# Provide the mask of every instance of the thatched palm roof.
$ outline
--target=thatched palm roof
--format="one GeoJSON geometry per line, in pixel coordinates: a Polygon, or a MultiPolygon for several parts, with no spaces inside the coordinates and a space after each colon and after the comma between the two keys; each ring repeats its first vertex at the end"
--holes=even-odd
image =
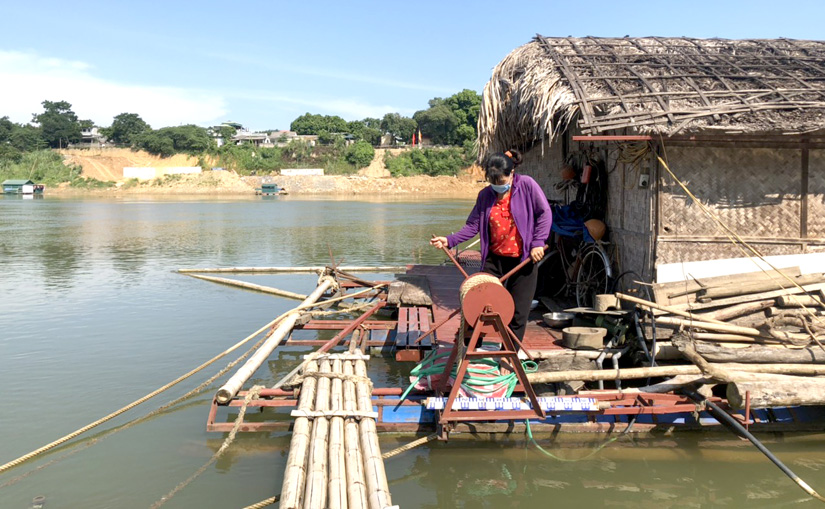
{"type": "Polygon", "coordinates": [[[736,40],[645,37],[641,38],[550,38],[537,36],[533,41],[516,49],[497,65],[484,91],[479,121],[479,141],[482,154],[549,138],[574,125],[584,134],[603,133],[628,128],[633,132],[656,133],[666,136],[707,129],[747,133],[803,133],[825,128],[825,42],[782,39],[772,40],[736,40]]]}

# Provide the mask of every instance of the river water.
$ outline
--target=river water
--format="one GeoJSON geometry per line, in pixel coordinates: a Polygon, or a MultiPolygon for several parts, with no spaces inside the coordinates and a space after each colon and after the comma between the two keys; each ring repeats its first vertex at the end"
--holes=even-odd
{"type": "MultiPolygon", "coordinates": [[[[32,200],[9,197],[0,199],[0,386],[4,395],[0,409],[0,464],[10,461],[118,409],[206,361],[294,305],[292,301],[200,281],[173,272],[182,267],[328,265],[330,248],[338,261],[348,265],[391,265],[441,262],[441,255],[427,245],[428,236],[458,230],[473,203],[463,200],[248,198],[47,198],[32,200]]],[[[591,454],[605,438],[597,436],[539,437],[541,444],[556,457],[547,457],[521,438],[457,437],[446,444],[434,442],[386,461],[393,501],[405,508],[464,507],[814,507],[814,503],[746,442],[721,434],[626,436],[591,454]]],[[[47,508],[148,508],[202,466],[221,445],[224,435],[204,431],[210,399],[216,387],[149,420],[115,433],[108,433],[193,388],[229,361],[224,359],[197,376],[66,445],[0,475],[0,508],[28,508],[35,496],[45,496],[47,508]]],[[[286,433],[241,434],[225,456],[163,506],[168,508],[243,507],[279,492],[290,438],[286,433]]],[[[763,436],[780,458],[817,489],[825,491],[825,436],[763,436]]],[[[253,382],[271,384],[294,367],[297,356],[310,350],[282,347],[255,375],[253,382]]],[[[237,278],[301,293],[312,291],[315,275],[259,275],[237,278]]],[[[377,357],[370,368],[378,374],[378,384],[401,384],[406,367],[377,357]]],[[[384,451],[411,440],[407,436],[381,436],[384,451]]],[[[387,273],[366,277],[386,280],[387,273]]]]}

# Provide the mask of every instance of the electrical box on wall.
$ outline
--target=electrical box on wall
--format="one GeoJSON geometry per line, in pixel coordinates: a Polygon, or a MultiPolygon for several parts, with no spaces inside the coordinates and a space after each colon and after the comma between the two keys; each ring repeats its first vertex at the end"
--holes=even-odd
{"type": "Polygon", "coordinates": [[[647,188],[649,185],[649,175],[645,174],[641,174],[639,177],[639,188],[647,188]]]}

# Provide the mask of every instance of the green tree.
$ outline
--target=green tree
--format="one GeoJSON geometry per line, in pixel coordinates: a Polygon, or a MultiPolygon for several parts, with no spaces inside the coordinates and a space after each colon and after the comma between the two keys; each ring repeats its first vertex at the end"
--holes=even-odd
{"type": "Polygon", "coordinates": [[[338,116],[323,116],[319,114],[313,114],[307,113],[295,119],[290,125],[290,129],[300,135],[319,135],[322,131],[326,131],[330,133],[343,133],[347,131],[347,122],[342,118],[338,116]]]}
{"type": "Polygon", "coordinates": [[[367,118],[362,120],[348,122],[347,129],[349,133],[353,135],[356,139],[366,141],[375,146],[380,144],[381,140],[382,132],[380,128],[380,120],[371,118],[367,118]]]}
{"type": "Polygon", "coordinates": [[[411,118],[402,116],[398,113],[388,113],[383,118],[380,124],[381,130],[394,136],[397,137],[406,142],[411,142],[413,133],[415,133],[418,126],[415,120],[411,118]]]}
{"type": "Polygon", "coordinates": [[[451,109],[458,119],[461,124],[471,126],[476,133],[481,102],[482,98],[480,94],[471,89],[465,89],[460,92],[451,96],[443,101],[451,109]]]}
{"type": "Polygon", "coordinates": [[[100,131],[111,141],[117,144],[131,145],[134,143],[137,136],[151,129],[150,125],[143,120],[137,113],[122,113],[114,117],[112,124],[109,128],[105,128],[100,131]]]}
{"type": "Polygon", "coordinates": [[[181,126],[169,127],[146,131],[136,136],[134,142],[135,148],[141,148],[151,153],[167,157],[177,153],[186,153],[194,155],[205,151],[212,146],[212,140],[205,128],[190,124],[181,126]]]}
{"type": "Polygon", "coordinates": [[[43,113],[33,115],[33,121],[40,125],[41,137],[49,147],[54,148],[65,146],[70,143],[76,143],[80,141],[81,137],[81,128],[77,116],[71,109],[71,104],[65,101],[52,102],[47,100],[42,103],[44,109],[43,113]]]}
{"type": "Polygon", "coordinates": [[[366,141],[360,140],[348,146],[345,157],[348,162],[358,168],[362,168],[370,165],[375,155],[375,151],[372,145],[366,141]]]}
{"type": "Polygon", "coordinates": [[[418,124],[423,134],[429,135],[433,142],[437,144],[453,144],[456,140],[456,135],[455,130],[461,125],[459,120],[450,108],[438,98],[438,102],[431,101],[431,106],[429,109],[416,112],[413,117],[418,124]]]}

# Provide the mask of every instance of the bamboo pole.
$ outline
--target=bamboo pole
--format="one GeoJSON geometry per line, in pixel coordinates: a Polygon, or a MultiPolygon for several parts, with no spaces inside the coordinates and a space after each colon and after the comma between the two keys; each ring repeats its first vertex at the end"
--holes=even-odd
{"type": "MultiPolygon", "coordinates": [[[[297,417],[294,423],[282,488],[280,505],[280,509],[296,509],[302,507],[306,474],[306,464],[309,447],[310,425],[309,419],[305,417],[297,417]]],[[[308,411],[312,409],[316,391],[317,379],[313,377],[306,377],[300,393],[298,409],[308,411]]],[[[310,362],[303,373],[312,373],[318,370],[317,362],[310,362]]]]}
{"type": "Polygon", "coordinates": [[[796,287],[760,293],[746,295],[702,303],[691,302],[670,306],[674,309],[685,309],[689,308],[695,311],[710,308],[714,308],[755,301],[802,293],[806,293],[825,290],[825,284],[804,285],[801,289],[796,287]]]}
{"type": "MultiPolygon", "coordinates": [[[[347,481],[344,442],[344,422],[342,417],[332,417],[330,423],[329,446],[329,474],[328,501],[327,508],[332,509],[348,509],[347,498],[347,481]]],[[[330,410],[335,411],[344,410],[343,393],[343,382],[341,378],[333,378],[331,385],[331,393],[330,410]]],[[[335,359],[332,364],[332,372],[343,374],[343,367],[341,359],[335,359]]]]}
{"type": "MultiPolygon", "coordinates": [[[[367,493],[363,459],[360,446],[360,440],[358,430],[359,426],[357,421],[350,417],[345,420],[344,436],[348,502],[349,509],[364,509],[368,508],[367,493]]],[[[344,394],[344,409],[348,412],[355,412],[358,408],[355,383],[351,380],[345,380],[343,384],[344,394]]],[[[354,374],[353,361],[348,360],[343,363],[344,374],[350,376],[354,374]]],[[[350,353],[355,350],[351,348],[350,353]]]]}
{"type": "MultiPolygon", "coordinates": [[[[533,373],[526,374],[531,384],[540,383],[550,383],[572,381],[622,380],[685,375],[699,375],[703,374],[700,368],[694,365],[675,365],[671,366],[662,366],[637,368],[598,370],[575,370],[533,373]]],[[[761,374],[779,374],[813,376],[825,375],[825,366],[816,364],[751,364],[729,363],[711,363],[712,366],[728,371],[761,374]]]]}
{"type": "Polygon", "coordinates": [[[232,279],[194,274],[186,274],[191,277],[207,281],[230,286],[243,288],[264,293],[276,295],[296,300],[305,300],[307,295],[300,294],[279,289],[247,282],[232,279]]]}
{"type": "MultiPolygon", "coordinates": [[[[310,266],[306,267],[240,267],[218,268],[184,268],[178,269],[178,272],[183,274],[194,273],[316,273],[325,271],[328,267],[318,266],[310,266]]],[[[348,272],[405,272],[408,266],[343,266],[336,269],[348,272]]]]}
{"type": "Polygon", "coordinates": [[[659,317],[655,319],[660,324],[700,328],[714,331],[745,335],[750,336],[762,336],[761,332],[755,328],[745,327],[727,324],[702,321],[697,319],[691,320],[685,320],[677,318],[667,317],[659,317]]]}
{"type": "MultiPolygon", "coordinates": [[[[273,334],[246,362],[218,391],[216,399],[219,403],[224,404],[231,400],[242,386],[271,354],[281,341],[290,333],[301,314],[296,308],[282,320],[273,334]]],[[[305,306],[315,303],[335,282],[331,279],[324,279],[299,307],[305,306]]]]}
{"type": "Polygon", "coordinates": [[[721,320],[722,321],[763,310],[774,305],[776,301],[773,299],[767,299],[767,300],[745,303],[720,309],[715,311],[694,315],[703,321],[721,320]]]}
{"type": "MultiPolygon", "coordinates": [[[[361,447],[364,457],[366,480],[368,490],[369,508],[374,509],[383,509],[392,505],[389,489],[380,448],[374,419],[368,418],[362,418],[359,424],[361,447]]],[[[356,385],[356,391],[359,411],[372,411],[372,405],[370,389],[365,381],[358,381],[356,385]]],[[[355,364],[355,375],[362,377],[367,377],[366,363],[359,359],[355,364]]]]}
{"type": "MultiPolygon", "coordinates": [[[[307,473],[303,507],[307,509],[325,509],[327,505],[328,471],[328,456],[329,422],[328,418],[319,416],[313,419],[310,454],[307,465],[307,473]]],[[[330,377],[320,377],[317,383],[316,398],[314,410],[321,411],[329,411],[330,397],[330,377]]],[[[330,363],[328,359],[321,359],[319,373],[330,373],[330,363]]]]}
{"type": "Polygon", "coordinates": [[[817,274],[808,274],[793,278],[793,283],[784,279],[780,281],[776,280],[766,281],[759,281],[747,284],[740,284],[704,289],[698,293],[698,298],[716,299],[728,297],[734,297],[754,293],[771,291],[781,289],[785,289],[789,282],[792,287],[812,284],[816,284],[825,282],[825,276],[821,273],[817,274]]]}
{"type": "Polygon", "coordinates": [[[820,297],[813,295],[789,295],[779,297],[777,300],[778,305],[782,307],[820,307],[825,306],[825,301],[820,297]]]}
{"type": "MultiPolygon", "coordinates": [[[[619,299],[649,308],[662,311],[694,320],[701,320],[702,318],[694,314],[671,307],[657,304],[653,302],[620,293],[615,294],[618,299],[619,299]]],[[[725,325],[724,322],[712,319],[706,319],[707,322],[725,325]]],[[[656,318],[657,322],[660,318],[656,318]]]]}

